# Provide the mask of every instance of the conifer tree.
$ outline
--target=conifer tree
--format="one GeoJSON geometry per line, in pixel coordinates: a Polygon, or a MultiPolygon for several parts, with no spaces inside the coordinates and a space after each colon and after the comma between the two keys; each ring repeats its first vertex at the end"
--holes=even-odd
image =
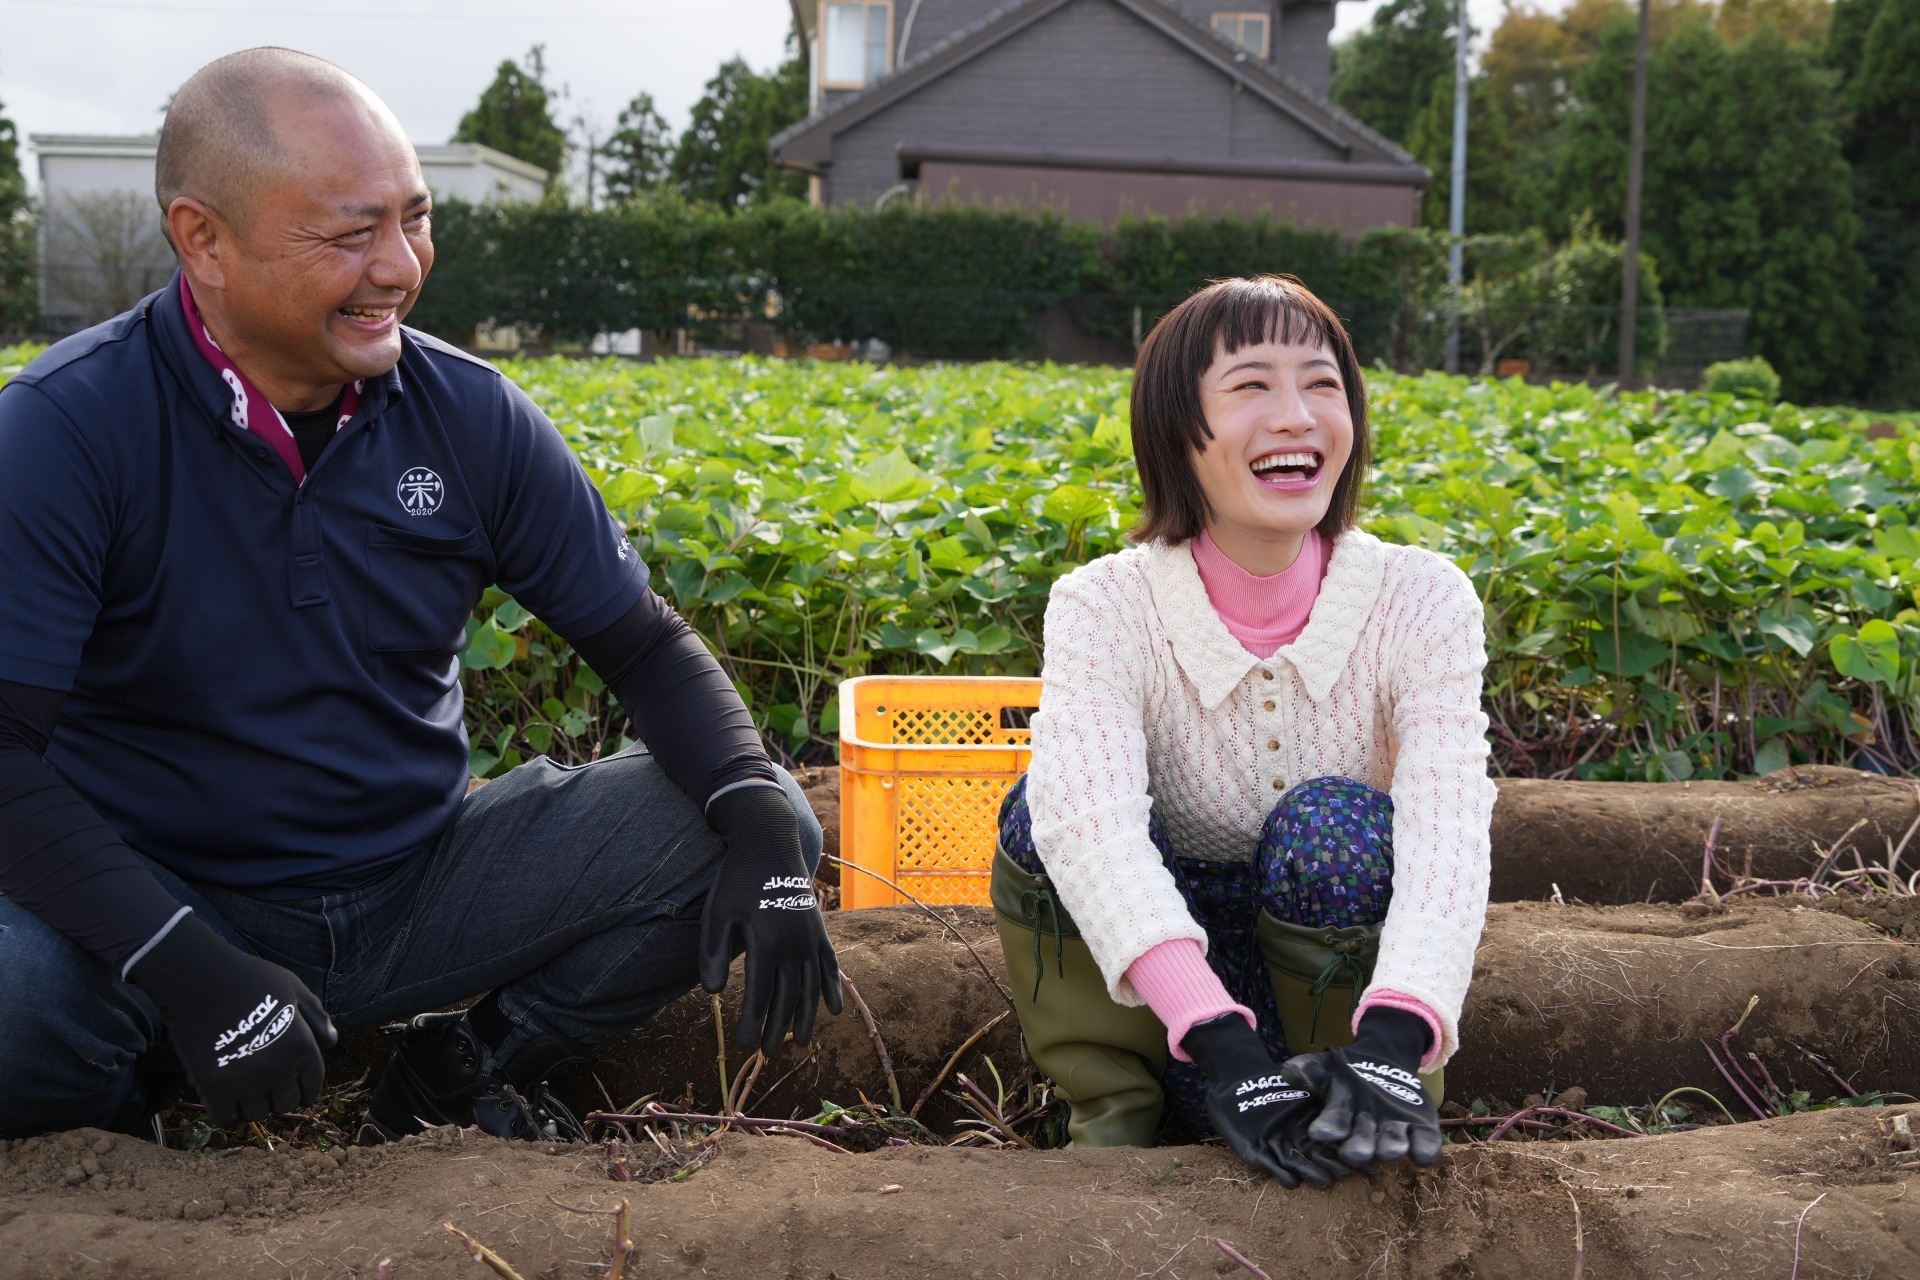
{"type": "Polygon", "coordinates": [[[522,62],[501,61],[493,80],[482,93],[476,106],[461,118],[452,141],[482,144],[548,171],[548,191],[560,190],[568,145],[567,136],[553,115],[555,95],[545,82],[544,45],[534,45],[522,62]]]}
{"type": "MultiPolygon", "coordinates": [[[[1864,368],[1862,298],[1869,285],[1848,166],[1841,149],[1839,100],[1831,73],[1772,27],[1734,45],[1721,38],[1704,11],[1652,51],[1642,247],[1657,261],[1670,305],[1747,308],[1751,313],[1749,345],[1779,368],[1787,395],[1802,400],[1846,395],[1864,368]]],[[[1568,218],[1585,211],[1609,239],[1622,235],[1634,29],[1625,18],[1607,30],[1600,52],[1582,74],[1573,94],[1586,108],[1570,116],[1556,179],[1559,206],[1568,218]]]]}
{"type": "Polygon", "coordinates": [[[1415,119],[1428,105],[1438,80],[1451,86],[1454,57],[1452,7],[1447,0],[1391,0],[1374,14],[1369,26],[1334,46],[1330,96],[1338,104],[1393,141],[1406,145],[1411,137],[1415,119]]]}
{"type": "Polygon", "coordinates": [[[603,172],[604,189],[610,203],[622,204],[659,189],[667,177],[674,150],[674,144],[668,125],[656,108],[650,94],[642,91],[621,111],[613,131],[599,149],[605,164],[603,172]]]}
{"type": "Polygon", "coordinates": [[[21,334],[30,324],[36,311],[33,264],[35,239],[26,184],[20,165],[17,128],[4,113],[4,104],[0,104],[0,336],[21,334]]]}
{"type": "Polygon", "coordinates": [[[796,46],[790,42],[788,61],[767,76],[756,73],[738,56],[723,64],[692,111],[690,124],[679,140],[669,168],[674,184],[689,198],[732,208],[782,195],[802,196],[806,189],[805,176],[773,165],[768,141],[782,129],[804,118],[807,111],[807,70],[796,46]]]}

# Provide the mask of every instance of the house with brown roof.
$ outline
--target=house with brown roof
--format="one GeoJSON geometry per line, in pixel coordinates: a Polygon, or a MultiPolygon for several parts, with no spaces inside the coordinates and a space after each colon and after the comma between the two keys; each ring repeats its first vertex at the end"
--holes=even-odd
{"type": "Polygon", "coordinates": [[[791,0],[811,60],[812,112],[770,141],[776,163],[808,173],[816,202],[873,207],[902,196],[1053,207],[1076,219],[1113,222],[1125,213],[1177,216],[1194,211],[1257,213],[1354,232],[1376,225],[1414,225],[1428,174],[1410,155],[1329,101],[1332,0],[791,0]]]}

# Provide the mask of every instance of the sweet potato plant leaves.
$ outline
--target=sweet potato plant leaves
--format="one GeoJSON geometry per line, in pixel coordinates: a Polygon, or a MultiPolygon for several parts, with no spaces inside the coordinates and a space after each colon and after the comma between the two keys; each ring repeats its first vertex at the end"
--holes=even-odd
{"type": "MultiPolygon", "coordinates": [[[[1361,496],[1364,528],[1444,556],[1465,571],[1486,607],[1486,699],[1497,768],[1603,777],[1711,777],[1776,770],[1805,760],[1858,763],[1865,742],[1912,767],[1920,690],[1920,419],[1779,404],[1758,420],[1752,402],[1702,394],[1652,393],[1368,373],[1374,467],[1361,496]]],[[[858,362],[508,360],[504,368],[557,423],[652,571],[654,584],[715,651],[780,750],[830,759],[840,680],[869,672],[1036,673],[1047,593],[1061,574],[1121,547],[1138,510],[1125,370],[1000,364],[876,368],[858,362]]],[[[477,606],[462,656],[475,772],[500,772],[536,751],[574,762],[625,745],[626,719],[566,644],[496,590],[477,606]]],[[[9,369],[32,354],[0,354],[9,369]]]]}

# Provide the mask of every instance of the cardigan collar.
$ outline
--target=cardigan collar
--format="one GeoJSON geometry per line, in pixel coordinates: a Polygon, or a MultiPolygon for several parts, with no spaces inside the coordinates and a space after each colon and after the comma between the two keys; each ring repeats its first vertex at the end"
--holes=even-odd
{"type": "Polygon", "coordinates": [[[1254,656],[1234,638],[1212,606],[1193,559],[1190,543],[1153,542],[1146,549],[1147,577],[1154,604],[1173,647],[1174,657],[1208,711],[1218,707],[1254,667],[1266,661],[1291,663],[1313,701],[1323,701],[1337,682],[1360,638],[1381,590],[1385,559],[1380,541],[1356,528],[1335,539],[1327,572],[1301,635],[1265,661],[1254,656]]]}

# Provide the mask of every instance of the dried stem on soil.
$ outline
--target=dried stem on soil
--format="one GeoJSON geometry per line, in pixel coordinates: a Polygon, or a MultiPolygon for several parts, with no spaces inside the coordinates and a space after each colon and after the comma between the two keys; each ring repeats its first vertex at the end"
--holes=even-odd
{"type": "Polygon", "coordinates": [[[1225,1241],[1215,1238],[1215,1244],[1227,1257],[1260,1280],[1273,1280],[1272,1276],[1225,1241]]]}
{"type": "Polygon", "coordinates": [[[1580,1205],[1574,1191],[1570,1188],[1566,1188],[1573,1205],[1574,1219],[1574,1259],[1572,1273],[1572,1280],[1582,1280],[1585,1262],[1583,1225],[1580,1205]]]}
{"type": "Polygon", "coordinates": [[[866,868],[854,865],[834,855],[823,855],[838,866],[869,876],[887,885],[953,935],[970,952],[992,989],[999,993],[1011,1012],[1017,1009],[1010,994],[995,978],[991,969],[973,946],[950,921],[946,920],[925,903],[890,879],[866,868]]]}
{"type": "Polygon", "coordinates": [[[964,1074],[958,1074],[953,1077],[965,1092],[961,1099],[974,1110],[1009,1143],[1019,1148],[1030,1148],[1032,1144],[1018,1134],[1002,1112],[1000,1105],[986,1095],[983,1090],[964,1074]]]}
{"type": "Polygon", "coordinates": [[[443,1224],[444,1230],[454,1236],[472,1259],[483,1264],[504,1280],[525,1280],[503,1257],[449,1222],[443,1224]]]}
{"type": "Polygon", "coordinates": [[[611,1262],[607,1275],[609,1280],[623,1280],[626,1262],[635,1247],[630,1235],[630,1203],[624,1198],[616,1212],[611,1262]]]}
{"type": "Polygon", "coordinates": [[[738,1096],[724,1099],[722,1109],[730,1113],[744,1111],[751,1092],[766,1061],[764,1054],[757,1049],[743,1066],[742,1073],[736,1082],[738,1096]]]}
{"type": "Polygon", "coordinates": [[[1004,1011],[990,1020],[965,1040],[954,1052],[927,1085],[908,1114],[910,1118],[917,1119],[921,1110],[932,1097],[938,1087],[958,1064],[965,1053],[980,1041],[1012,1011],[1004,1011]]]}
{"type": "Polygon", "coordinates": [[[1801,1235],[1808,1215],[1829,1193],[1824,1192],[1805,1207],[1796,1225],[1792,1270],[1788,1280],[1797,1280],[1801,1253],[1801,1235]]]}
{"type": "Polygon", "coordinates": [[[1655,1103],[1652,1110],[1657,1118],[1666,1103],[1673,1098],[1682,1094],[1697,1094],[1710,1102],[1725,1115],[1729,1124],[1739,1123],[1737,1120],[1722,1102],[1708,1091],[1691,1086],[1681,1086],[1670,1091],[1655,1103]]]}
{"type": "Polygon", "coordinates": [[[727,1058],[721,999],[717,992],[710,996],[716,1044],[717,1064],[723,1107],[731,1095],[727,1069],[727,1058]]]}
{"type": "Polygon", "coordinates": [[[892,1104],[896,1112],[903,1109],[902,1097],[891,1058],[872,1013],[851,979],[843,972],[840,977],[843,988],[859,1013],[871,1037],[887,1083],[892,1104]]]}

